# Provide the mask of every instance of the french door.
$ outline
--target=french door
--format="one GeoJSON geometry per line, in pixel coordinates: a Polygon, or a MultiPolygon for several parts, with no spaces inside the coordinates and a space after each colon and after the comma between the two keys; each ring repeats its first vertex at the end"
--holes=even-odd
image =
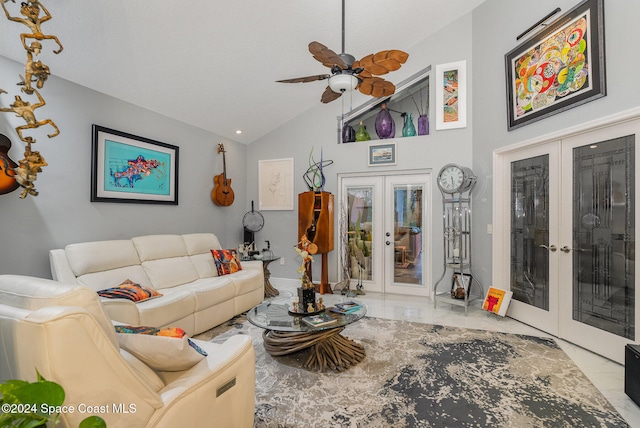
{"type": "Polygon", "coordinates": [[[371,291],[425,296],[429,295],[430,264],[428,255],[429,227],[430,222],[427,208],[430,204],[430,174],[420,174],[344,176],[340,178],[340,211],[337,218],[345,219],[343,228],[347,233],[339,232],[340,248],[344,248],[345,242],[349,250],[347,257],[343,256],[340,261],[342,273],[346,264],[351,277],[351,288],[355,288],[358,283],[362,284],[365,291],[371,291]]]}
{"type": "Polygon", "coordinates": [[[501,154],[496,165],[500,170],[497,179],[502,181],[496,213],[505,225],[496,237],[497,249],[503,249],[494,278],[514,293],[508,314],[514,318],[624,364],[624,345],[637,341],[639,323],[636,305],[639,289],[635,272],[635,246],[637,238],[635,219],[637,204],[636,192],[638,180],[635,168],[638,157],[636,141],[640,133],[640,121],[631,121],[501,154]]]}

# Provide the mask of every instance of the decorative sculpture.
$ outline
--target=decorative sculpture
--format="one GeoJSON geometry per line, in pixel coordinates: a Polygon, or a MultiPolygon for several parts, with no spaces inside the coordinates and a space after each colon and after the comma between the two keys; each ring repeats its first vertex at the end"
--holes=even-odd
{"type": "MultiPolygon", "coordinates": [[[[40,121],[36,119],[34,110],[47,104],[36,89],[32,89],[39,99],[38,103],[31,105],[28,101],[23,101],[19,95],[15,95],[15,102],[8,108],[0,108],[0,112],[15,112],[17,116],[23,118],[27,124],[15,128],[18,135],[21,140],[29,144],[36,142],[32,137],[23,137],[22,130],[37,128],[42,125],[49,124],[55,129],[54,133],[48,135],[49,139],[58,135],[60,131],[56,125],[51,119],[47,119],[40,121]]],[[[1,89],[0,89],[0,94],[7,92],[1,89]]]]}
{"type": "Polygon", "coordinates": [[[22,91],[28,94],[32,94],[34,90],[31,85],[32,82],[36,82],[37,89],[42,89],[50,73],[49,67],[44,64],[40,61],[33,61],[33,54],[38,55],[41,49],[41,44],[38,42],[33,42],[27,52],[27,61],[25,65],[25,77],[20,76],[22,81],[19,85],[23,85],[22,91]]]}
{"type": "Polygon", "coordinates": [[[325,177],[323,173],[323,168],[332,164],[334,160],[323,160],[322,149],[321,150],[321,154],[320,161],[316,162],[313,158],[313,147],[309,156],[309,167],[303,176],[305,182],[309,190],[317,192],[323,191],[325,182],[325,177]]]}
{"type": "MultiPolygon", "coordinates": [[[[42,32],[41,25],[53,18],[48,10],[37,0],[22,2],[20,8],[20,13],[23,17],[12,16],[6,6],[7,0],[0,0],[2,7],[8,20],[23,24],[30,29],[32,33],[24,33],[20,34],[21,41],[27,55],[24,76],[20,76],[21,81],[17,85],[22,86],[21,91],[29,96],[35,93],[39,101],[33,104],[22,99],[19,95],[15,95],[15,101],[7,107],[0,107],[0,112],[14,113],[24,120],[26,124],[15,128],[20,140],[26,143],[24,159],[20,160],[17,167],[12,168],[3,156],[4,174],[9,177],[13,177],[23,190],[19,197],[23,199],[28,195],[37,196],[38,192],[34,184],[38,174],[47,163],[39,151],[31,151],[31,145],[37,141],[32,136],[23,136],[23,131],[49,125],[54,128],[54,132],[48,135],[49,139],[59,135],[60,131],[52,119],[37,120],[35,110],[47,104],[37,89],[42,89],[50,74],[50,68],[39,60],[34,60],[34,56],[38,56],[42,50],[41,40],[52,40],[57,43],[58,49],[52,51],[57,55],[64,49],[56,35],[47,35],[42,32]],[[34,40],[27,46],[27,39],[34,40]],[[31,85],[35,83],[36,89],[31,85]]],[[[0,88],[0,94],[8,92],[0,88]]],[[[15,4],[15,0],[10,1],[15,4]]]]}
{"type": "MultiPolygon", "coordinates": [[[[42,23],[46,22],[52,18],[51,14],[48,11],[38,0],[21,3],[20,13],[26,18],[12,17],[4,4],[9,0],[4,0],[2,4],[6,17],[11,21],[22,23],[28,27],[33,32],[29,34],[24,33],[20,35],[25,50],[29,50],[26,44],[26,39],[46,40],[44,39],[54,40],[58,45],[60,49],[52,51],[58,55],[63,49],[63,47],[58,39],[55,35],[44,35],[40,27],[42,23]],[[42,17],[40,17],[40,9],[46,14],[42,17]]],[[[16,1],[10,0],[14,3],[16,1]]]]}

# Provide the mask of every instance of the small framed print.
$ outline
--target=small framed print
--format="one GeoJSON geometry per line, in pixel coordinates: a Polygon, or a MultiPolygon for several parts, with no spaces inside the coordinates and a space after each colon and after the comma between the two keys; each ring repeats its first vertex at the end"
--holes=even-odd
{"type": "Polygon", "coordinates": [[[368,166],[379,166],[396,165],[396,143],[389,143],[385,144],[373,144],[369,146],[368,155],[368,166]]]}
{"type": "Polygon", "coordinates": [[[282,159],[258,160],[258,166],[259,188],[259,210],[294,210],[294,158],[284,158],[282,159]]]}
{"type": "Polygon", "coordinates": [[[466,127],[466,61],[458,61],[458,62],[436,65],[436,129],[440,130],[466,127]]]}
{"type": "Polygon", "coordinates": [[[452,275],[451,293],[451,297],[455,299],[465,299],[465,296],[467,296],[470,290],[470,286],[473,279],[472,276],[473,275],[456,272],[452,275]]]}

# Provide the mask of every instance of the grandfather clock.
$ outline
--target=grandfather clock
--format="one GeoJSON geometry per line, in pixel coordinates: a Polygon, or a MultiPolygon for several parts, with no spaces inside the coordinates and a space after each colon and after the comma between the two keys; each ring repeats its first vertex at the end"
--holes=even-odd
{"type": "MultiPolygon", "coordinates": [[[[332,292],[331,287],[328,281],[328,258],[327,253],[334,249],[334,195],[328,192],[320,192],[308,191],[298,195],[298,208],[299,212],[298,229],[298,241],[305,234],[308,240],[315,244],[318,249],[317,254],[321,254],[322,258],[322,264],[321,279],[318,291],[322,294],[332,292]]],[[[308,272],[310,278],[311,280],[311,272],[308,272]]]]}

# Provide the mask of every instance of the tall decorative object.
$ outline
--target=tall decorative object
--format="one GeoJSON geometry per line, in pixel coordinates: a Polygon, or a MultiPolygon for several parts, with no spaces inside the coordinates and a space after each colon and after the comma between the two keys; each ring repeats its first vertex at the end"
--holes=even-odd
{"type": "Polygon", "coordinates": [[[429,120],[427,115],[425,114],[420,114],[417,121],[418,123],[418,135],[429,135],[429,120]]]}
{"type": "Polygon", "coordinates": [[[443,273],[433,286],[435,309],[440,296],[448,295],[447,302],[464,307],[466,316],[470,302],[479,298],[484,298],[484,290],[481,283],[472,274],[472,239],[471,194],[477,182],[477,177],[469,168],[460,166],[456,164],[446,164],[440,171],[437,177],[437,183],[442,195],[443,223],[443,273]],[[443,293],[438,291],[438,286],[445,278],[447,271],[453,271],[452,282],[449,290],[443,293]]]}
{"type": "Polygon", "coordinates": [[[356,132],[354,128],[347,122],[345,122],[342,129],[342,142],[345,143],[355,142],[356,140],[356,132]]]}
{"type": "Polygon", "coordinates": [[[356,133],[356,141],[359,142],[363,141],[367,141],[371,139],[369,134],[364,125],[362,121],[361,121],[359,125],[359,127],[356,133]]]}
{"type": "Polygon", "coordinates": [[[313,284],[308,275],[311,270],[310,265],[313,261],[312,255],[318,249],[303,235],[298,245],[294,248],[302,260],[301,266],[299,267],[297,271],[300,275],[301,284],[298,288],[298,307],[294,307],[294,312],[302,312],[300,313],[314,312],[317,308],[315,297],[315,289],[313,284]]]}
{"type": "MultiPolygon", "coordinates": [[[[328,281],[328,258],[327,254],[334,249],[334,195],[328,192],[320,191],[310,191],[298,194],[298,233],[299,241],[302,242],[304,237],[317,248],[317,253],[322,255],[322,269],[321,280],[319,286],[320,294],[331,293],[331,287],[328,281]]],[[[311,272],[309,272],[309,279],[311,280],[311,272]]]]}
{"type": "Polygon", "coordinates": [[[417,110],[419,115],[417,120],[418,126],[418,135],[429,135],[429,121],[428,117],[429,103],[429,93],[428,88],[425,92],[426,96],[426,101],[423,108],[423,92],[424,91],[420,90],[420,102],[419,106],[413,94],[411,94],[411,97],[417,110]]]}
{"type": "Polygon", "coordinates": [[[380,111],[376,117],[375,122],[375,127],[376,133],[380,139],[386,139],[395,137],[395,122],[388,109],[386,103],[382,103],[380,111]]]}
{"type": "Polygon", "coordinates": [[[416,130],[414,124],[413,125],[412,113],[404,113],[404,125],[402,131],[402,136],[405,137],[415,136],[416,134],[416,130]]]}
{"type": "MultiPolygon", "coordinates": [[[[58,44],[58,49],[52,52],[59,54],[64,48],[56,36],[44,34],[40,25],[53,17],[39,0],[21,2],[19,11],[22,17],[12,16],[6,6],[7,1],[5,0],[0,3],[8,20],[24,24],[32,32],[19,34],[26,53],[24,76],[20,76],[21,80],[18,85],[22,86],[21,91],[28,96],[35,95],[38,101],[33,103],[22,99],[20,95],[15,95],[14,102],[7,107],[0,107],[0,112],[13,113],[24,120],[26,124],[15,128],[20,140],[26,143],[24,158],[18,162],[18,167],[12,167],[8,160],[8,156],[0,155],[4,168],[2,173],[14,180],[23,190],[19,197],[23,199],[28,195],[37,196],[38,192],[34,184],[38,174],[47,163],[42,155],[37,151],[33,151],[31,145],[37,141],[32,137],[23,135],[23,131],[38,128],[47,124],[53,128],[53,132],[47,136],[51,138],[57,136],[60,132],[56,124],[50,119],[37,120],[35,110],[45,105],[45,100],[37,89],[42,89],[50,73],[49,67],[38,60],[34,60],[34,56],[38,56],[42,50],[42,41],[51,40],[58,44]],[[32,42],[27,46],[27,40],[32,42]],[[35,87],[31,84],[35,83],[35,87]]],[[[0,88],[0,94],[8,92],[0,88]]]]}

